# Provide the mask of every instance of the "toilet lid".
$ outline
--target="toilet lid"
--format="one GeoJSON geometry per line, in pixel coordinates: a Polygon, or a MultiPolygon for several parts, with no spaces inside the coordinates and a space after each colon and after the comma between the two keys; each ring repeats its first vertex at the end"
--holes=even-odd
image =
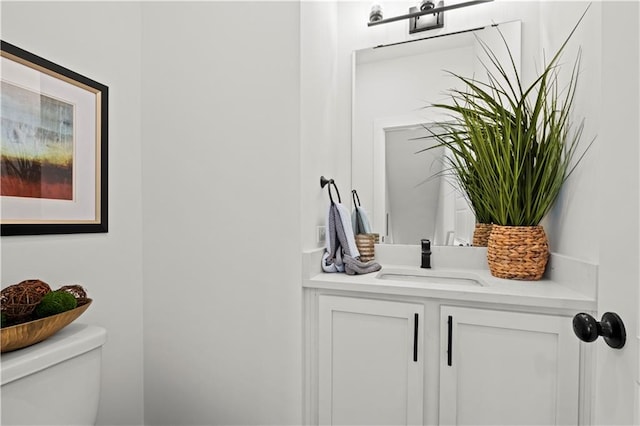
{"type": "Polygon", "coordinates": [[[11,382],[102,346],[106,341],[106,330],[101,327],[79,323],[72,323],[44,341],[28,347],[11,352],[3,353],[0,358],[1,382],[3,386],[11,382]]]}

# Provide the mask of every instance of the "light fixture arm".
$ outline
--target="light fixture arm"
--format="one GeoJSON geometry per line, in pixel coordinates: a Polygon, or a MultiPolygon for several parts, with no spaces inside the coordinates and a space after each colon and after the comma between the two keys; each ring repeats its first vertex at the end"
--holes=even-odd
{"type": "Polygon", "coordinates": [[[444,6],[421,10],[411,13],[397,16],[380,20],[371,22],[372,21],[368,22],[367,26],[373,26],[407,19],[414,18],[422,16],[429,14],[434,14],[446,11],[475,5],[483,3],[491,2],[494,0],[469,0],[471,1],[444,6]]]}

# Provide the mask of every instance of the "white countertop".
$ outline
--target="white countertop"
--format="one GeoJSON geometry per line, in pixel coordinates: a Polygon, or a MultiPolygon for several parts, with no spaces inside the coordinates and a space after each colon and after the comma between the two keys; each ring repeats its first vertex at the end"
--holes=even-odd
{"type": "Polygon", "coordinates": [[[323,273],[320,268],[321,252],[314,251],[305,254],[307,269],[307,274],[303,281],[303,288],[325,289],[427,298],[501,304],[582,311],[594,311],[597,307],[594,292],[590,289],[595,288],[595,283],[584,283],[584,291],[573,283],[562,282],[567,275],[572,277],[579,276],[582,282],[597,278],[597,273],[592,270],[584,272],[585,268],[579,265],[577,273],[567,274],[566,262],[556,261],[555,269],[566,269],[550,273],[551,277],[536,281],[509,280],[493,277],[488,269],[479,269],[474,265],[470,268],[436,267],[428,269],[400,264],[381,263],[382,271],[360,275],[348,275],[344,273],[323,273]],[[420,277],[414,281],[409,278],[388,276],[383,279],[379,277],[382,273],[420,276],[423,275],[470,279],[476,280],[480,285],[455,282],[422,282],[420,277]]]}

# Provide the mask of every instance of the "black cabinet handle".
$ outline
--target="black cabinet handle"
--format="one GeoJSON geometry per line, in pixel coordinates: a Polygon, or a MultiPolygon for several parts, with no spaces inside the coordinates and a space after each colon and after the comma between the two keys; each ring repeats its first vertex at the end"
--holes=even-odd
{"type": "Polygon", "coordinates": [[[602,335],[607,344],[614,349],[620,349],[625,345],[626,339],[626,332],[624,324],[622,320],[617,314],[610,312],[604,313],[600,322],[587,313],[580,313],[574,316],[573,321],[573,328],[574,332],[579,339],[586,342],[592,342],[602,335]]]}
{"type": "Polygon", "coordinates": [[[414,317],[414,336],[413,357],[413,361],[416,362],[418,361],[418,332],[419,314],[415,312],[414,317]]]}
{"type": "Polygon", "coordinates": [[[447,362],[448,366],[452,366],[452,349],[453,321],[452,316],[448,316],[448,334],[447,355],[447,362]]]}

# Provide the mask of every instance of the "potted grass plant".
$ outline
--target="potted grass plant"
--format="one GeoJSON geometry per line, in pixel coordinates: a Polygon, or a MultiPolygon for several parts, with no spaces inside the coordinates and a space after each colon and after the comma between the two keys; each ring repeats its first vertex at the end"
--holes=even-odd
{"type": "Polygon", "coordinates": [[[464,192],[479,221],[493,224],[487,250],[489,268],[495,277],[538,281],[544,273],[549,253],[547,237],[540,223],[553,206],[564,183],[586,153],[588,146],[580,155],[576,155],[584,124],[584,119],[574,126],[571,114],[576,92],[580,58],[579,52],[565,84],[559,80],[559,61],[568,42],[584,17],[584,13],[560,48],[530,85],[524,86],[510,49],[503,36],[510,63],[503,65],[488,45],[478,40],[488,59],[485,65],[487,79],[483,81],[458,75],[451,74],[463,83],[464,89],[450,91],[450,103],[433,104],[434,107],[446,110],[449,119],[440,123],[430,136],[436,139],[436,146],[446,146],[447,152],[448,172],[453,174],[464,192]]]}

